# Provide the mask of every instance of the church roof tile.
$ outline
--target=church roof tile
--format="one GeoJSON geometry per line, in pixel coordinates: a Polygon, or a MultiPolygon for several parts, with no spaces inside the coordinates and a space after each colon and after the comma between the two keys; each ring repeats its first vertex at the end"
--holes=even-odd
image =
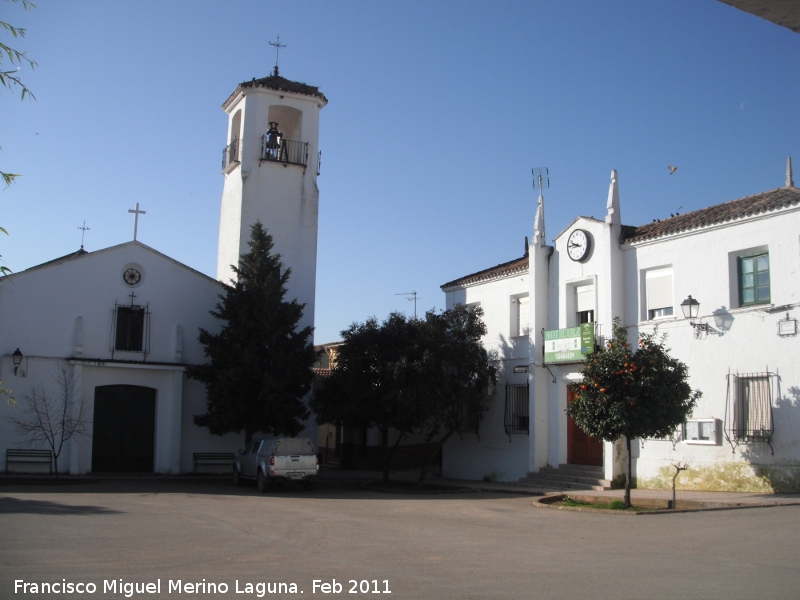
{"type": "Polygon", "coordinates": [[[247,88],[263,87],[274,90],[307,95],[320,98],[326,105],[328,101],[322,92],[320,92],[318,87],[299,82],[292,81],[273,73],[272,75],[258,79],[254,79],[240,83],[238,87],[224,103],[222,108],[226,108],[240,90],[247,88]]]}

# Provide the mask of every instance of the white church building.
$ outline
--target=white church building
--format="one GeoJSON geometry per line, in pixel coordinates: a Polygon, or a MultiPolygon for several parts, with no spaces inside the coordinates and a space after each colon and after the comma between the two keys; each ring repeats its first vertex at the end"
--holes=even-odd
{"type": "MultiPolygon", "coordinates": [[[[221,169],[225,179],[221,204],[217,279],[210,278],[135,240],[95,252],[79,251],[0,279],[0,379],[17,401],[0,403],[0,456],[6,471],[22,470],[32,465],[7,461],[8,450],[48,448],[17,432],[6,417],[20,417],[26,406],[25,397],[37,392],[59,400],[58,373],[65,369],[71,381],[70,409],[84,401],[87,408],[87,435],[70,439],[59,457],[59,470],[70,473],[117,472],[191,473],[194,453],[234,452],[243,445],[243,435],[214,436],[193,423],[192,416],[206,412],[205,386],[186,377],[186,366],[206,362],[198,338],[199,327],[215,332],[221,325],[210,314],[233,274],[230,268],[247,249],[251,226],[259,219],[274,238],[274,251],[281,254],[283,266],[292,268],[287,297],[307,305],[299,326],[314,325],[318,198],[318,112],[328,101],[318,88],[280,77],[277,68],[270,76],[241,83],[223,105],[230,126],[221,169]]],[[[316,425],[310,420],[305,435],[317,439],[316,425]]]]}
{"type": "Polygon", "coordinates": [[[541,478],[594,470],[606,486],[624,474],[625,442],[606,443],[590,439],[567,418],[566,408],[574,393],[572,386],[581,381],[581,360],[611,335],[614,318],[619,318],[634,342],[639,332],[665,332],[671,353],[689,366],[690,386],[703,392],[692,415],[668,440],[637,440],[632,444],[633,474],[639,487],[668,487],[675,471],[671,463],[688,462],[691,468],[677,480],[683,489],[747,491],[800,491],[800,341],[797,316],[800,303],[800,190],[794,186],[788,162],[786,186],[637,227],[622,225],[617,172],[612,172],[604,220],[579,216],[548,245],[545,236],[544,201],[540,195],[529,251],[522,257],[443,284],[448,309],[457,303],[481,306],[488,331],[483,342],[498,363],[500,376],[489,400],[489,411],[481,423],[464,423],[463,431],[445,444],[442,474],[447,477],[509,481],[541,478]],[[683,316],[691,305],[697,315],[683,316]]]}

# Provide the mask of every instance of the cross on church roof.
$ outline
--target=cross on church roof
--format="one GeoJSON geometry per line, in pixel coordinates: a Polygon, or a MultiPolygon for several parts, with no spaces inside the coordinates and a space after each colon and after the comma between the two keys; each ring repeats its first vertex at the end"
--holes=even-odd
{"type": "Polygon", "coordinates": [[[84,249],[84,241],[85,231],[90,230],[90,228],[86,227],[85,223],[85,219],[83,222],[83,226],[78,226],[78,229],[82,230],[81,250],[82,249],[84,249]]]}
{"type": "Polygon", "coordinates": [[[284,44],[280,44],[280,37],[278,34],[276,44],[270,41],[269,44],[276,47],[276,62],[273,75],[278,75],[278,66],[279,52],[280,48],[284,48],[287,46],[284,44]]]}
{"type": "Polygon", "coordinates": [[[135,214],[134,225],[134,230],[133,241],[137,241],[138,222],[138,218],[139,214],[146,214],[146,211],[139,210],[139,204],[137,201],[135,209],[129,209],[128,212],[135,214]]]}

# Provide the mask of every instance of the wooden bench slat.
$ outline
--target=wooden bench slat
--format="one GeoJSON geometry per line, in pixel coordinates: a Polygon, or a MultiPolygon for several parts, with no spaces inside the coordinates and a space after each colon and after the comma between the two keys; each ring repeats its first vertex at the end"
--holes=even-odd
{"type": "Polygon", "coordinates": [[[197,453],[193,453],[194,469],[195,474],[199,465],[208,465],[233,464],[234,457],[234,453],[195,452],[197,453]]]}
{"type": "Polygon", "coordinates": [[[48,464],[50,473],[52,473],[52,450],[18,449],[6,449],[6,472],[9,473],[9,463],[33,463],[48,464]]]}

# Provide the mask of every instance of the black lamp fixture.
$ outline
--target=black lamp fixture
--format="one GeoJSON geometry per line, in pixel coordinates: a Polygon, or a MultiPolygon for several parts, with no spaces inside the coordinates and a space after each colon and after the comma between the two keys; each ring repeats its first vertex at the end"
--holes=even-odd
{"type": "Polygon", "coordinates": [[[23,355],[18,347],[12,355],[13,363],[15,368],[14,373],[15,377],[17,375],[19,366],[20,366],[23,356],[23,355]]]}
{"type": "Polygon", "coordinates": [[[696,323],[695,320],[698,316],[700,303],[690,295],[680,305],[685,318],[689,320],[690,324],[695,330],[707,333],[709,329],[708,323],[696,323]]]}

